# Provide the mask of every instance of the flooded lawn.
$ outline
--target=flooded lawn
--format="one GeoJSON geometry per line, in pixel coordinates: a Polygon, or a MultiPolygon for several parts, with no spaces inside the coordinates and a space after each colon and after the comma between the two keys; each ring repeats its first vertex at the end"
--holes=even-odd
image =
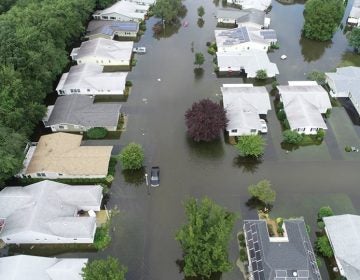
{"type": "MultiPolygon", "coordinates": [[[[122,134],[120,140],[106,140],[106,144],[115,144],[117,149],[132,141],[142,144],[146,152],[146,171],[157,165],[161,167],[161,185],[157,188],[146,188],[141,174],[123,174],[118,165],[107,208],[118,207],[121,213],[114,217],[111,228],[112,238],[111,246],[102,252],[47,251],[48,255],[99,258],[111,255],[118,257],[128,268],[127,280],[184,280],[178,264],[182,259],[182,252],[174,237],[177,230],[185,222],[183,203],[187,198],[208,196],[218,203],[239,214],[229,252],[234,268],[232,272],[224,274],[222,280],[244,279],[234,264],[239,255],[236,234],[242,226],[241,219],[253,219],[257,217],[256,210],[246,205],[249,197],[246,187],[263,179],[270,180],[278,195],[272,214],[285,217],[304,216],[308,224],[315,228],[316,212],[321,205],[330,205],[336,213],[357,213],[360,207],[359,176],[360,161],[355,159],[348,161],[341,157],[334,159],[330,151],[330,143],[324,143],[320,146],[306,147],[287,154],[280,146],[281,138],[281,128],[273,110],[268,117],[269,123],[266,154],[258,162],[250,162],[239,158],[235,148],[222,139],[209,144],[194,143],[187,138],[185,131],[184,114],[194,101],[204,98],[220,101],[220,85],[224,83],[243,83],[243,78],[217,78],[213,71],[212,57],[207,52],[206,42],[214,40],[216,6],[210,1],[200,0],[196,1],[184,0],[188,10],[185,19],[189,26],[178,26],[162,36],[153,36],[152,27],[157,21],[154,17],[147,22],[147,31],[138,44],[147,47],[147,55],[137,56],[137,64],[129,75],[129,80],[133,81],[132,92],[123,108],[128,117],[127,129],[122,134]],[[194,75],[194,52],[204,52],[206,61],[201,75],[194,75]],[[205,7],[204,25],[200,28],[197,23],[197,9],[201,4],[205,7]]],[[[344,58],[351,60],[345,37],[340,29],[331,43],[315,43],[299,38],[303,20],[303,4],[284,5],[274,1],[272,12],[272,28],[276,28],[281,48],[270,54],[270,60],[278,63],[280,74],[278,80],[282,83],[292,80],[305,80],[304,73],[317,69],[322,71],[334,69],[344,58]],[[288,60],[280,60],[280,54],[287,54],[288,60]]],[[[335,135],[339,130],[335,123],[330,123],[335,135]]],[[[12,247],[10,254],[24,251],[12,247]]],[[[323,270],[323,279],[329,279],[327,272],[323,270]]],[[[27,248],[26,252],[31,254],[31,250],[27,248]]],[[[96,141],[100,146],[102,141],[96,141]]],[[[343,143],[339,136],[338,141],[343,143]]],[[[315,236],[312,230],[311,237],[315,236]]]]}

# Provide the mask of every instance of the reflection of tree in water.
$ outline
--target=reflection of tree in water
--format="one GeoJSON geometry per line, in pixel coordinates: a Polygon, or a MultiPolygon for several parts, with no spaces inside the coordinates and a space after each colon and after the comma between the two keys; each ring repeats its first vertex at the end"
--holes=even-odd
{"type": "Polygon", "coordinates": [[[224,153],[223,144],[221,139],[220,138],[216,140],[209,142],[196,142],[191,139],[191,138],[187,137],[188,146],[190,147],[192,154],[193,154],[199,157],[204,158],[214,159],[223,157],[224,153]]]}
{"type": "Polygon", "coordinates": [[[145,180],[145,169],[144,167],[138,170],[123,170],[122,173],[124,177],[125,182],[132,185],[137,186],[144,184],[145,180]]]}
{"type": "Polygon", "coordinates": [[[204,74],[205,70],[202,68],[194,68],[194,71],[195,79],[198,80],[202,78],[204,74]]]}
{"type": "Polygon", "coordinates": [[[297,4],[305,4],[306,2],[306,0],[278,0],[276,1],[282,4],[288,5],[297,4]]]}
{"type": "Polygon", "coordinates": [[[255,197],[251,197],[246,203],[246,206],[249,207],[250,210],[255,210],[253,209],[259,210],[263,210],[266,206],[267,210],[267,211],[271,211],[271,210],[273,207],[273,205],[267,205],[263,202],[259,200],[259,199],[255,197]]]}
{"type": "Polygon", "coordinates": [[[304,61],[308,62],[315,61],[321,58],[325,51],[325,49],[331,47],[332,43],[332,41],[320,42],[321,41],[310,40],[303,37],[301,37],[299,42],[301,46],[301,52],[304,59],[304,61]]]}
{"type": "Polygon", "coordinates": [[[291,144],[283,142],[281,142],[281,148],[286,151],[294,151],[298,149],[299,149],[300,146],[299,145],[291,144]]]}
{"type": "Polygon", "coordinates": [[[197,21],[197,24],[199,28],[202,28],[204,25],[205,21],[201,18],[200,17],[197,21]]]}
{"type": "MultiPolygon", "coordinates": [[[[222,273],[213,273],[209,278],[201,277],[184,277],[184,280],[220,280],[222,275],[222,273]]],[[[183,259],[179,259],[175,261],[175,262],[179,269],[179,272],[180,274],[183,273],[183,268],[184,270],[185,263],[183,259]]]]}
{"type": "Polygon", "coordinates": [[[239,156],[233,159],[233,165],[238,167],[241,168],[244,173],[252,173],[252,174],[256,172],[259,166],[262,162],[262,159],[260,158],[255,158],[243,157],[239,156]]]}
{"type": "Polygon", "coordinates": [[[176,22],[171,23],[173,24],[167,24],[164,26],[161,21],[157,22],[152,28],[154,32],[153,37],[159,40],[162,38],[168,38],[177,33],[178,33],[179,30],[181,26],[181,24],[180,20],[177,19],[176,22]]]}
{"type": "Polygon", "coordinates": [[[219,6],[220,0],[213,0],[213,4],[217,7],[219,6]]]}

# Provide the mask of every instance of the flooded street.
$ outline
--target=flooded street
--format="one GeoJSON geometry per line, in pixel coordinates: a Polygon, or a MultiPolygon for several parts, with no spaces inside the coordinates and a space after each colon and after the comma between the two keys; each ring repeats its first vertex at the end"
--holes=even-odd
{"type": "MultiPolygon", "coordinates": [[[[330,152],[332,144],[326,143],[320,147],[305,148],[295,153],[286,154],[280,147],[281,136],[280,125],[273,110],[270,117],[267,151],[260,163],[239,162],[235,148],[221,140],[208,144],[195,144],[187,138],[185,130],[184,113],[194,102],[204,98],[220,101],[220,86],[224,83],[243,83],[241,78],[217,78],[213,71],[212,58],[207,52],[206,42],[214,40],[216,6],[211,2],[203,0],[194,1],[185,0],[188,11],[184,20],[189,22],[188,28],[182,26],[168,38],[154,38],[151,27],[158,20],[151,18],[147,23],[147,31],[138,44],[147,48],[147,54],[137,56],[137,65],[128,76],[134,85],[124,109],[128,117],[127,131],[123,133],[120,140],[112,141],[118,150],[132,140],[144,146],[146,157],[146,168],[148,172],[153,165],[161,166],[161,187],[148,189],[144,184],[134,184],[137,178],[124,178],[119,167],[111,190],[108,208],[117,207],[121,212],[112,219],[112,242],[109,248],[102,252],[64,253],[57,256],[96,258],[109,255],[117,256],[128,269],[127,280],[180,280],[184,279],[177,264],[182,258],[180,247],[175,240],[175,233],[185,221],[183,202],[190,197],[200,198],[207,196],[239,215],[229,250],[230,258],[234,265],[232,272],[223,275],[221,279],[232,280],[244,279],[235,264],[238,254],[236,234],[241,228],[242,219],[257,218],[256,211],[245,205],[249,198],[247,187],[263,179],[269,179],[277,193],[277,199],[271,213],[275,217],[279,216],[286,217],[304,216],[305,220],[311,227],[311,239],[315,238],[317,209],[321,206],[330,205],[336,214],[347,213],[358,213],[360,198],[359,186],[360,154],[355,154],[353,158],[337,157],[330,152]],[[194,74],[194,52],[205,53],[204,74],[199,77],[194,74]],[[201,4],[205,7],[204,25],[201,29],[197,24],[197,9],[201,4]]],[[[305,79],[304,73],[312,70],[329,71],[335,68],[350,49],[341,30],[334,36],[333,43],[322,43],[318,44],[300,39],[303,17],[303,4],[284,5],[274,1],[271,13],[271,27],[277,31],[280,49],[269,55],[271,61],[277,63],[280,73],[278,81],[283,84],[290,80],[305,79]],[[280,60],[281,54],[287,54],[288,60],[280,60]]],[[[324,279],[329,279],[324,265],[321,270],[324,279]]]]}

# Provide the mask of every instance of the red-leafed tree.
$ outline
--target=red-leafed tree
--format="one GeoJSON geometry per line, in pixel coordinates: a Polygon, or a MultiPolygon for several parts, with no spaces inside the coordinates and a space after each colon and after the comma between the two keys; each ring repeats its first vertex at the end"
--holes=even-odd
{"type": "Polygon", "coordinates": [[[228,122],[226,117],[226,113],[222,106],[208,99],[204,99],[194,103],[190,109],[188,109],[185,115],[187,130],[188,134],[193,140],[197,142],[201,141],[205,141],[209,142],[219,137],[220,133],[225,129],[228,122]]]}

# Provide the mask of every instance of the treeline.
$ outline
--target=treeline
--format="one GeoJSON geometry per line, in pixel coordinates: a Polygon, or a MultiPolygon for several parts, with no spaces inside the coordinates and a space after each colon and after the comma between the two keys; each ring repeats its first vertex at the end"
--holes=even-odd
{"type": "Polygon", "coordinates": [[[18,0],[7,12],[0,15],[0,140],[0,186],[8,178],[15,174],[22,168],[23,152],[26,142],[36,125],[42,118],[46,111],[43,101],[47,93],[51,92],[53,83],[62,72],[69,60],[66,48],[85,31],[84,26],[94,9],[112,2],[114,0],[18,0]]]}

